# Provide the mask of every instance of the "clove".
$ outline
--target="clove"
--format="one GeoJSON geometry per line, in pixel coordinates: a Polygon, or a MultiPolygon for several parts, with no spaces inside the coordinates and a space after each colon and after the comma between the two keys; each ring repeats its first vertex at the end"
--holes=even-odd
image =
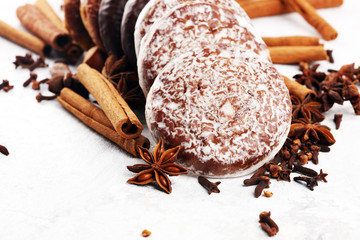
{"type": "Polygon", "coordinates": [[[43,96],[40,92],[36,97],[36,99],[39,103],[44,100],[45,100],[47,101],[56,99],[57,95],[51,96],[43,96]]]}
{"type": "Polygon", "coordinates": [[[204,187],[204,188],[208,190],[209,196],[212,193],[220,193],[220,189],[219,191],[218,186],[221,182],[214,182],[216,183],[211,182],[206,178],[202,176],[199,176],[198,179],[199,184],[204,187]]]}
{"type": "Polygon", "coordinates": [[[0,153],[1,153],[7,156],[9,155],[9,151],[8,150],[5,146],[1,145],[0,146],[0,153]]]}
{"type": "Polygon", "coordinates": [[[270,216],[271,214],[270,210],[269,212],[262,212],[259,216],[259,221],[262,228],[269,236],[273,236],[277,234],[279,232],[279,228],[278,226],[270,216]]]}
{"type": "Polygon", "coordinates": [[[305,167],[304,168],[301,164],[297,163],[298,164],[294,164],[293,172],[297,172],[310,177],[316,177],[318,175],[316,171],[312,169],[305,167]]]}
{"type": "Polygon", "coordinates": [[[293,180],[300,183],[301,182],[305,182],[307,187],[312,191],[313,191],[315,186],[318,186],[318,183],[316,178],[314,177],[298,176],[299,177],[294,177],[293,180]]]}
{"type": "Polygon", "coordinates": [[[28,79],[23,83],[23,87],[26,87],[31,83],[37,80],[37,74],[35,73],[30,72],[30,76],[29,79],[28,79]]]}
{"type": "Polygon", "coordinates": [[[3,80],[3,81],[0,85],[0,90],[4,90],[6,92],[11,91],[9,90],[13,89],[14,86],[11,86],[8,80],[3,80]]]}

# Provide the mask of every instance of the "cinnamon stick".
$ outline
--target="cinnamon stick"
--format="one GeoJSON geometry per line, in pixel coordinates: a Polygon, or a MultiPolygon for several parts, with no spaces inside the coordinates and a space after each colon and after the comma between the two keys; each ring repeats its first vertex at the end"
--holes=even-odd
{"type": "Polygon", "coordinates": [[[295,96],[302,100],[303,100],[309,95],[310,95],[313,97],[311,98],[316,97],[317,94],[312,90],[297,82],[290,79],[283,75],[282,75],[284,82],[290,93],[290,94],[295,96]]]}
{"type": "Polygon", "coordinates": [[[328,41],[336,39],[338,34],[336,30],[325,20],[319,15],[317,13],[314,7],[305,0],[283,0],[287,5],[303,16],[304,19],[317,30],[324,39],[328,41]]]}
{"type": "Polygon", "coordinates": [[[58,28],[66,32],[67,32],[67,29],[65,27],[63,22],[59,17],[54,10],[47,1],[48,0],[38,0],[33,4],[58,28]]]}
{"type": "Polygon", "coordinates": [[[270,55],[273,62],[273,63],[280,64],[285,64],[298,63],[302,61],[309,62],[323,60],[329,60],[329,56],[328,56],[326,51],[323,46],[281,46],[277,47],[269,47],[270,55]]]}
{"type": "MultiPolygon", "coordinates": [[[[244,9],[250,18],[254,18],[261,17],[277,15],[296,11],[286,5],[280,0],[266,0],[252,1],[244,2],[237,0],[237,1],[244,9]]],[[[311,4],[314,8],[318,9],[323,8],[337,7],[343,5],[343,0],[308,0],[309,4],[311,4]]]]}
{"type": "Polygon", "coordinates": [[[96,70],[91,68],[86,64],[83,63],[79,66],[77,71],[77,75],[80,81],[85,87],[94,97],[97,101],[111,122],[114,128],[123,138],[130,139],[138,137],[141,133],[143,129],[143,126],[128,105],[120,95],[112,84],[100,73],[96,70]]]}
{"type": "Polygon", "coordinates": [[[71,43],[71,39],[67,32],[64,31],[55,26],[38,8],[29,4],[25,4],[27,5],[22,6],[17,9],[17,16],[21,23],[26,28],[31,32],[38,36],[48,44],[57,50],[62,51],[68,47],[71,43]]]}
{"type": "Polygon", "coordinates": [[[96,46],[90,48],[86,53],[83,60],[83,63],[85,63],[91,67],[101,72],[105,63],[106,59],[106,55],[96,46]]]}
{"type": "Polygon", "coordinates": [[[319,43],[320,39],[321,38],[309,36],[290,36],[286,37],[264,37],[262,38],[268,47],[281,46],[316,46],[323,45],[319,43]]]}
{"type": "Polygon", "coordinates": [[[21,30],[15,28],[0,20],[0,35],[19,45],[28,49],[40,55],[49,55],[51,51],[51,47],[38,38],[28,33],[21,30]]]}
{"type": "Polygon", "coordinates": [[[87,31],[81,18],[80,11],[80,0],[64,0],[64,16],[65,26],[69,32],[70,35],[79,45],[85,51],[91,48],[94,44],[91,39],[87,31]]]}
{"type": "Polygon", "coordinates": [[[61,92],[57,99],[63,106],[63,107],[69,111],[88,126],[102,135],[115,143],[123,149],[135,156],[139,156],[137,150],[137,146],[141,146],[145,148],[149,148],[150,144],[149,140],[145,137],[141,135],[134,139],[126,139],[120,136],[114,129],[111,123],[102,110],[68,88],[64,88],[61,92]]]}
{"type": "Polygon", "coordinates": [[[80,58],[83,54],[83,49],[75,42],[73,42],[69,47],[65,49],[64,53],[66,58],[67,58],[70,63],[75,64],[80,58]]]}

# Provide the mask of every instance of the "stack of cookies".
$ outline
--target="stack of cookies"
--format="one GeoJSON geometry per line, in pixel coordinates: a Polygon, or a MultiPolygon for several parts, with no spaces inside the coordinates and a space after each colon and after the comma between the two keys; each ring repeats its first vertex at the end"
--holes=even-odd
{"type": "Polygon", "coordinates": [[[134,37],[140,86],[147,97],[146,110],[146,118],[149,129],[156,140],[162,138],[169,147],[182,146],[179,163],[198,174],[213,177],[228,177],[244,175],[253,171],[274,157],[285,141],[291,124],[291,103],[288,91],[281,76],[272,65],[266,45],[256,33],[243,9],[233,0],[188,1],[184,0],[150,0],[142,10],[136,22],[134,37]]]}

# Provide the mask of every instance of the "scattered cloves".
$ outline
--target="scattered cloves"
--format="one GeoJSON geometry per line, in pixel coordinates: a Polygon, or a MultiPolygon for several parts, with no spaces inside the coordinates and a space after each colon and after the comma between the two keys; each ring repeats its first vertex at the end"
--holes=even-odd
{"type": "Polygon", "coordinates": [[[30,72],[30,76],[29,79],[28,79],[23,83],[23,87],[28,87],[26,86],[30,85],[30,83],[35,82],[37,79],[37,74],[32,72],[30,72]]]}
{"type": "Polygon", "coordinates": [[[51,96],[43,96],[40,92],[36,97],[36,99],[39,103],[44,100],[48,100],[47,101],[56,99],[57,95],[51,96]]]}
{"type": "Polygon", "coordinates": [[[262,181],[269,181],[269,177],[265,176],[260,176],[258,177],[251,178],[249,179],[245,179],[243,183],[244,183],[245,186],[250,186],[259,184],[262,181]]]}
{"type": "Polygon", "coordinates": [[[318,175],[316,171],[312,169],[305,167],[304,168],[301,164],[297,163],[298,164],[294,164],[293,172],[297,172],[310,177],[316,177],[318,175]]]}
{"type": "Polygon", "coordinates": [[[45,83],[50,80],[47,78],[45,79],[44,79],[40,81],[33,81],[32,84],[32,89],[35,90],[40,90],[40,85],[45,83]]]}
{"type": "Polygon", "coordinates": [[[264,165],[258,169],[251,177],[251,179],[254,178],[259,177],[264,175],[266,171],[266,167],[264,165]]]}
{"type": "Polygon", "coordinates": [[[278,226],[270,216],[271,214],[270,210],[269,212],[262,212],[259,216],[259,221],[262,228],[269,236],[273,236],[277,234],[279,232],[279,228],[278,226]]]}
{"type": "Polygon", "coordinates": [[[299,176],[297,177],[293,177],[294,181],[299,182],[305,182],[307,187],[312,191],[313,191],[315,186],[318,186],[318,183],[316,177],[309,177],[303,176],[299,176]]]}
{"type": "Polygon", "coordinates": [[[256,187],[254,193],[254,195],[257,199],[262,193],[262,192],[265,188],[269,188],[270,182],[270,180],[268,179],[266,180],[261,180],[256,187]]]}
{"type": "Polygon", "coordinates": [[[36,69],[37,68],[43,68],[48,67],[48,64],[45,63],[45,59],[44,56],[39,56],[36,61],[29,66],[29,70],[32,71],[36,69]]]}
{"type": "Polygon", "coordinates": [[[322,181],[327,182],[326,177],[328,174],[327,173],[323,173],[323,170],[321,169],[319,174],[315,177],[317,181],[322,181]]]}
{"type": "Polygon", "coordinates": [[[33,58],[32,59],[32,54],[30,53],[28,53],[24,56],[16,56],[16,60],[12,63],[15,65],[15,69],[16,69],[20,66],[24,68],[28,68],[35,62],[33,58]]]}
{"type": "Polygon", "coordinates": [[[291,181],[290,176],[290,175],[292,171],[290,170],[282,170],[279,172],[279,176],[277,180],[279,181],[281,180],[290,182],[291,181]]]}
{"type": "Polygon", "coordinates": [[[335,114],[334,117],[334,121],[336,126],[336,130],[340,128],[340,125],[342,120],[343,114],[335,114]]]}
{"type": "Polygon", "coordinates": [[[0,146],[0,153],[1,153],[7,156],[9,155],[9,151],[8,150],[5,146],[1,145],[0,146]]]}
{"type": "Polygon", "coordinates": [[[0,90],[4,90],[6,92],[11,91],[9,90],[13,89],[14,86],[11,86],[8,80],[3,80],[3,81],[0,85],[0,90]]]}
{"type": "Polygon", "coordinates": [[[221,182],[214,182],[216,183],[211,182],[206,178],[202,176],[199,176],[198,179],[199,184],[205,188],[206,189],[207,189],[209,194],[214,193],[220,193],[220,189],[219,191],[218,186],[221,182]]]}

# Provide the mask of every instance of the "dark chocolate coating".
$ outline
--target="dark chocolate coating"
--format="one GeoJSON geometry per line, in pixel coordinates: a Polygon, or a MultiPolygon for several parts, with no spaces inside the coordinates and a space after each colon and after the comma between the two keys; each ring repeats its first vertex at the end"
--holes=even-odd
{"type": "Polygon", "coordinates": [[[140,13],[144,7],[149,1],[150,0],[129,0],[126,5],[124,11],[121,27],[121,36],[122,48],[130,64],[132,65],[135,69],[137,64],[136,57],[134,39],[134,34],[136,22],[138,17],[140,13]]]}
{"type": "Polygon", "coordinates": [[[119,58],[123,55],[123,51],[121,45],[121,32],[120,32],[122,17],[123,17],[124,9],[127,0],[102,0],[99,11],[99,25],[101,37],[105,48],[108,53],[114,53],[119,58]]]}

